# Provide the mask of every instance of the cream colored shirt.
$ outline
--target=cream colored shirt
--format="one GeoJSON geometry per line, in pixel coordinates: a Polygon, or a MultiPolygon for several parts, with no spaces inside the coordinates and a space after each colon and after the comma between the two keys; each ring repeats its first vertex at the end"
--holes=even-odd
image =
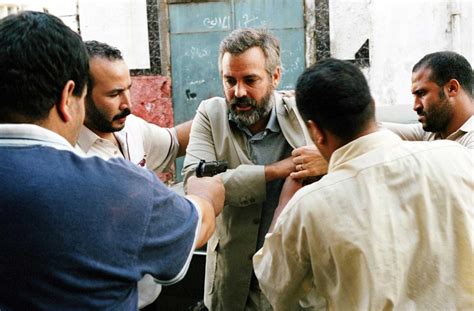
{"type": "Polygon", "coordinates": [[[474,160],[470,152],[461,145],[445,140],[427,143],[404,141],[386,129],[360,138],[336,150],[330,160],[328,174],[319,181],[303,188],[295,194],[279,218],[273,232],[268,234],[263,247],[253,258],[255,272],[262,290],[276,310],[298,310],[301,298],[314,303],[319,300],[330,310],[474,310],[474,255],[473,251],[474,173],[474,160]]]}
{"type": "MultiPolygon", "coordinates": [[[[179,146],[176,132],[174,128],[170,129],[160,127],[133,115],[129,115],[126,120],[124,128],[114,134],[120,145],[120,148],[109,140],[103,139],[86,127],[82,126],[76,148],[83,152],[88,156],[97,156],[107,160],[111,158],[118,157],[128,160],[142,167],[145,167],[158,173],[165,171],[173,164],[176,158],[179,146]]],[[[161,291],[161,285],[154,282],[153,276],[146,274],[138,283],[139,300],[138,307],[142,308],[152,303],[159,295],[161,291]]]]}
{"type": "MultiPolygon", "coordinates": [[[[443,139],[439,133],[429,132],[424,131],[420,123],[416,124],[402,124],[386,122],[382,122],[381,126],[390,130],[400,136],[403,140],[418,141],[431,141],[436,140],[443,139]]],[[[471,116],[459,129],[444,139],[449,140],[455,141],[461,144],[470,149],[474,149],[474,116],[471,116]]]]}
{"type": "Polygon", "coordinates": [[[160,127],[133,115],[129,115],[126,120],[124,128],[114,134],[120,144],[122,151],[115,144],[108,140],[101,138],[85,126],[82,127],[76,147],[83,151],[86,155],[93,156],[98,156],[105,159],[116,157],[124,158],[138,165],[157,172],[162,172],[169,168],[171,164],[175,161],[179,146],[176,132],[174,128],[169,129],[160,127]]]}

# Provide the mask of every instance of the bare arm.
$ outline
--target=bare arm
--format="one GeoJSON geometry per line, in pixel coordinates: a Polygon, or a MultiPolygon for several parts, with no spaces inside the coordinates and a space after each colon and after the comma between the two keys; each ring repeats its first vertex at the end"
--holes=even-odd
{"type": "Polygon", "coordinates": [[[292,157],[288,157],[288,158],[273,163],[268,165],[265,165],[265,179],[267,183],[276,179],[282,179],[287,177],[293,172],[295,172],[296,168],[295,164],[293,162],[292,157]]]}
{"type": "Polygon", "coordinates": [[[186,192],[188,193],[187,197],[195,202],[200,210],[202,215],[201,226],[198,239],[196,244],[196,248],[203,246],[208,240],[214,232],[215,228],[215,218],[219,215],[223,208],[224,204],[225,189],[222,181],[219,176],[198,178],[193,176],[188,179],[186,192]]]}
{"type": "Polygon", "coordinates": [[[186,153],[186,149],[188,145],[189,141],[189,137],[192,124],[192,120],[189,120],[174,127],[176,131],[179,145],[178,154],[177,152],[177,157],[184,156],[186,153]]]}
{"type": "Polygon", "coordinates": [[[303,187],[301,180],[298,180],[291,177],[287,177],[280,193],[279,202],[277,207],[274,213],[273,219],[268,232],[273,232],[274,227],[278,218],[287,205],[287,204],[297,191],[303,187]]]}
{"type": "Polygon", "coordinates": [[[398,135],[398,136],[404,140],[415,141],[422,141],[426,133],[422,128],[421,124],[417,123],[413,124],[404,124],[388,122],[378,122],[378,126],[387,129],[398,135]]]}

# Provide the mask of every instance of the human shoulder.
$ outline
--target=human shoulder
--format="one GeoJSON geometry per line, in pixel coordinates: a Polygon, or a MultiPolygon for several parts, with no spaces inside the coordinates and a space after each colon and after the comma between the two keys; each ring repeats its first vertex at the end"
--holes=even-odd
{"type": "Polygon", "coordinates": [[[220,127],[225,125],[228,121],[228,109],[227,104],[225,99],[221,97],[215,97],[208,99],[201,102],[197,110],[196,118],[194,119],[193,123],[210,123],[216,126],[220,127]]]}
{"type": "Polygon", "coordinates": [[[157,125],[147,121],[142,118],[132,114],[130,114],[126,119],[124,129],[121,131],[126,131],[126,132],[135,130],[137,129],[146,127],[151,126],[161,127],[157,125]]]}
{"type": "Polygon", "coordinates": [[[212,97],[201,102],[198,108],[198,111],[209,113],[222,113],[223,111],[227,112],[227,105],[225,99],[221,97],[212,97]]]}
{"type": "Polygon", "coordinates": [[[454,140],[464,146],[472,150],[474,150],[474,116],[471,116],[459,129],[457,133],[453,135],[457,136],[454,140]]]}
{"type": "Polygon", "coordinates": [[[85,168],[90,168],[90,172],[97,172],[97,175],[103,176],[104,179],[110,178],[111,179],[116,178],[120,176],[126,177],[126,180],[129,181],[135,178],[144,178],[151,181],[152,177],[154,174],[150,171],[139,167],[135,164],[129,161],[122,158],[116,158],[104,159],[97,156],[87,157],[80,163],[85,168]]]}
{"type": "Polygon", "coordinates": [[[340,207],[330,203],[333,202],[339,198],[342,198],[341,194],[344,190],[344,186],[347,178],[337,172],[326,175],[318,181],[305,186],[298,191],[288,203],[289,209],[294,211],[293,213],[299,214],[301,218],[312,218],[314,217],[320,219],[320,215],[324,215],[339,208],[340,207]]]}
{"type": "Polygon", "coordinates": [[[144,143],[148,143],[151,141],[166,141],[168,145],[171,136],[176,136],[176,133],[173,129],[162,127],[156,124],[147,121],[137,116],[133,115],[129,115],[126,120],[124,129],[120,131],[121,135],[126,133],[129,137],[129,143],[138,143],[138,141],[144,141],[144,143]]]}

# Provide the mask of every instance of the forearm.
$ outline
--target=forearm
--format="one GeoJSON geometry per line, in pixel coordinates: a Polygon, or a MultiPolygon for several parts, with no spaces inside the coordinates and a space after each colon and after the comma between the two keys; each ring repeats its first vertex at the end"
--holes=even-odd
{"type": "Polygon", "coordinates": [[[287,177],[281,191],[277,208],[275,210],[271,225],[268,232],[273,232],[273,230],[279,217],[288,204],[288,203],[297,191],[303,187],[301,179],[300,181],[291,177],[287,177]]]}
{"type": "Polygon", "coordinates": [[[397,135],[404,140],[413,141],[422,141],[425,134],[425,132],[422,128],[420,124],[404,124],[388,122],[379,122],[380,127],[391,131],[397,135]]]}
{"type": "MultiPolygon", "coordinates": [[[[246,206],[250,204],[260,203],[265,200],[266,192],[266,185],[264,165],[240,164],[230,161],[229,168],[226,172],[219,174],[224,183],[226,191],[225,204],[235,206],[246,206]]],[[[207,145],[201,144],[192,144],[188,149],[184,164],[183,172],[185,185],[190,177],[194,175],[198,163],[201,158],[207,161],[224,160],[229,160],[226,158],[220,158],[216,157],[215,153],[209,151],[210,148],[203,148],[207,145]]]]}
{"type": "Polygon", "coordinates": [[[178,154],[177,152],[177,157],[184,156],[186,153],[186,149],[188,145],[189,141],[190,133],[192,125],[192,120],[187,121],[176,126],[175,127],[176,132],[179,145],[178,154]]]}
{"type": "Polygon", "coordinates": [[[264,171],[264,166],[262,165],[241,164],[234,169],[229,170],[224,173],[220,174],[226,189],[226,193],[225,204],[235,206],[244,206],[261,203],[266,199],[266,183],[264,171]]]}
{"type": "Polygon", "coordinates": [[[295,164],[293,162],[292,157],[288,157],[288,158],[282,160],[268,165],[265,165],[265,178],[266,182],[270,182],[277,179],[284,179],[288,177],[292,172],[295,172],[296,168],[295,164]]]}
{"type": "Polygon", "coordinates": [[[215,222],[216,214],[214,209],[211,203],[207,200],[199,196],[195,195],[188,195],[187,197],[195,203],[196,207],[200,210],[201,218],[200,231],[199,229],[198,237],[196,243],[196,249],[201,247],[207,242],[214,232],[215,228],[215,222]]]}

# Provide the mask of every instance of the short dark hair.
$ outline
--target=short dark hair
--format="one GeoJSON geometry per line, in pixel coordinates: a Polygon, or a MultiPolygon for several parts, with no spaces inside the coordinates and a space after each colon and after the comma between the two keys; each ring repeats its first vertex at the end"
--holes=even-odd
{"type": "Polygon", "coordinates": [[[232,55],[238,55],[243,53],[253,47],[260,47],[265,55],[265,69],[271,77],[277,67],[281,66],[280,51],[280,44],[278,39],[270,32],[266,29],[240,28],[230,33],[226,38],[224,38],[220,44],[219,51],[219,58],[218,63],[220,73],[222,70],[222,58],[225,53],[229,53],[232,55]]]}
{"type": "Polygon", "coordinates": [[[297,106],[304,120],[312,120],[317,123],[320,127],[329,131],[338,137],[346,141],[350,141],[364,130],[370,121],[375,119],[374,112],[374,104],[368,84],[362,72],[354,65],[348,62],[332,58],[328,58],[311,66],[304,71],[298,79],[296,87],[296,100],[297,106]]]}
{"type": "Polygon", "coordinates": [[[457,53],[450,51],[442,51],[425,55],[423,58],[414,65],[412,72],[415,72],[421,69],[426,68],[431,69],[431,73],[430,80],[434,82],[440,87],[444,85],[452,79],[456,79],[464,90],[472,97],[473,78],[472,67],[465,57],[457,53]]]}
{"type": "Polygon", "coordinates": [[[118,49],[105,43],[94,40],[89,40],[91,41],[85,41],[85,45],[90,58],[96,57],[105,58],[111,60],[122,60],[123,58],[121,51],[118,49]]]}
{"type": "Polygon", "coordinates": [[[45,119],[53,107],[60,99],[63,88],[70,79],[76,84],[72,94],[76,96],[81,96],[87,81],[88,65],[88,55],[81,37],[67,26],[58,18],[46,13],[25,11],[20,13],[7,16],[0,21],[0,101],[1,105],[0,122],[6,123],[29,122],[37,122],[45,119]]]}
{"type": "MultiPolygon", "coordinates": [[[[122,52],[118,49],[105,43],[93,40],[89,41],[85,41],[85,45],[90,58],[90,59],[95,58],[101,58],[106,59],[110,61],[123,60],[122,52]]],[[[89,91],[87,95],[87,101],[91,100],[92,92],[94,85],[94,78],[89,71],[88,80],[88,89],[89,91]]]]}

